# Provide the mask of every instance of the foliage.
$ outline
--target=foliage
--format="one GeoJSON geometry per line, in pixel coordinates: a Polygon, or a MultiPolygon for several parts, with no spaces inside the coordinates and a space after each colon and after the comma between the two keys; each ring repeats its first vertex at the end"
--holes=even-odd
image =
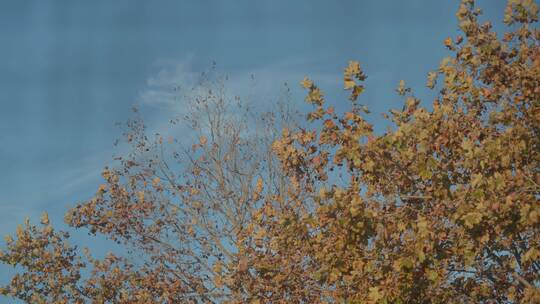
{"type": "Polygon", "coordinates": [[[29,302],[82,303],[86,301],[129,303],[225,302],[346,303],[474,303],[540,302],[540,32],[531,25],[537,21],[538,6],[531,0],[509,0],[504,20],[510,30],[499,40],[490,23],[478,23],[480,13],[471,0],[463,0],[457,13],[463,35],[443,41],[454,56],[443,59],[438,70],[428,74],[427,87],[440,90],[430,109],[424,108],[402,80],[397,90],[405,99],[404,109],[391,111],[388,117],[396,126],[379,136],[364,117],[368,110],[358,103],[366,77],[358,62],[350,62],[344,73],[344,88],[350,91],[351,110],[341,114],[325,104],[324,93],[311,79],[303,79],[302,86],[309,91],[305,100],[315,108],[308,116],[315,128],[284,127],[281,136],[276,136],[276,121],[267,117],[262,128],[225,116],[223,97],[209,92],[205,99],[197,99],[195,105],[204,116],[193,116],[194,129],[201,132],[199,140],[187,154],[190,167],[183,176],[176,176],[163,153],[163,139],[149,140],[140,121],[133,121],[128,138],[136,148],[119,169],[106,169],[103,174],[106,183],[100,187],[95,198],[68,211],[66,221],[72,226],[103,234],[142,255],[142,262],[110,255],[102,261],[84,257],[66,243],[67,234],[54,231],[45,217],[41,228],[28,224],[18,230],[17,239],[7,238],[8,249],[0,256],[1,261],[24,268],[2,292],[29,302]],[[94,269],[88,277],[80,274],[87,263],[94,269]],[[207,117],[208,128],[199,128],[202,117],[207,117]]]}

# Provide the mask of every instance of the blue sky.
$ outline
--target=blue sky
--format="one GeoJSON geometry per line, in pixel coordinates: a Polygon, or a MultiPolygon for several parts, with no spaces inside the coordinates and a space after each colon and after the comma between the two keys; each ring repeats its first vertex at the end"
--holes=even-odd
{"type": "MultiPolygon", "coordinates": [[[[374,112],[373,121],[381,120],[379,113],[402,105],[394,90],[401,78],[421,96],[430,97],[424,86],[427,73],[437,67],[441,58],[449,54],[442,45],[444,38],[459,34],[455,14],[459,1],[408,0],[348,1],[275,1],[127,1],[0,1],[0,181],[0,235],[13,233],[26,216],[37,222],[41,212],[48,211],[53,221],[60,224],[65,208],[92,196],[100,182],[100,170],[111,161],[115,149],[112,142],[122,133],[114,124],[132,118],[131,107],[139,106],[145,118],[156,126],[168,118],[171,89],[174,85],[190,85],[194,75],[208,69],[214,61],[219,71],[230,76],[231,91],[235,94],[255,93],[255,102],[266,102],[277,96],[284,82],[290,83],[294,103],[304,103],[298,82],[307,74],[336,100],[328,100],[337,107],[346,105],[341,89],[341,74],[349,59],[359,60],[368,76],[367,87],[363,100],[374,112]],[[249,79],[254,74],[257,84],[253,89],[249,79]]],[[[505,0],[485,0],[476,2],[500,30],[505,0]]],[[[0,265],[0,283],[5,282],[11,270],[0,265]]],[[[106,246],[103,241],[93,245],[97,251],[106,246]]],[[[86,241],[83,233],[79,240],[86,241]]]]}

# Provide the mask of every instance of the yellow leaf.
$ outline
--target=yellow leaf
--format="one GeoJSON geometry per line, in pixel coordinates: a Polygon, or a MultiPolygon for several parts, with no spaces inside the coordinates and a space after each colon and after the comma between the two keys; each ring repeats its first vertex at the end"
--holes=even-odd
{"type": "Polygon", "coordinates": [[[17,237],[19,238],[23,237],[24,231],[22,227],[22,225],[17,225],[17,237]]]}
{"type": "Polygon", "coordinates": [[[481,222],[482,218],[482,214],[478,212],[469,212],[471,213],[467,213],[463,218],[466,227],[471,228],[475,225],[481,222]]]}
{"type": "Polygon", "coordinates": [[[444,42],[445,46],[450,47],[452,46],[452,39],[453,38],[449,37],[445,39],[444,42]]]}
{"type": "Polygon", "coordinates": [[[477,174],[473,174],[471,180],[471,184],[473,187],[477,187],[477,186],[482,184],[483,178],[484,178],[482,174],[478,173],[477,174]]]}
{"type": "Polygon", "coordinates": [[[327,197],[327,192],[325,188],[323,187],[322,186],[319,190],[319,195],[321,199],[326,199],[327,197]]]}
{"type": "Polygon", "coordinates": [[[98,192],[101,193],[106,191],[107,186],[105,184],[101,184],[98,188],[98,192]]]}
{"type": "Polygon", "coordinates": [[[405,87],[405,82],[404,80],[400,80],[399,83],[397,90],[398,94],[402,96],[409,91],[411,90],[405,87]]]}
{"type": "Polygon", "coordinates": [[[41,216],[41,223],[45,225],[48,225],[49,223],[49,218],[47,213],[45,211],[41,216]]]}
{"type": "Polygon", "coordinates": [[[255,187],[254,195],[253,195],[255,200],[259,199],[261,194],[263,190],[263,181],[261,177],[260,176],[257,180],[255,187]]]}
{"type": "Polygon", "coordinates": [[[408,270],[414,267],[413,262],[410,258],[401,258],[399,262],[399,266],[404,269],[408,270]]]}
{"type": "Polygon", "coordinates": [[[428,234],[428,224],[427,220],[421,217],[418,221],[417,223],[418,231],[420,236],[424,236],[428,234]]]}
{"type": "Polygon", "coordinates": [[[217,288],[221,288],[223,285],[223,281],[221,277],[222,276],[216,275],[214,278],[214,284],[215,284],[217,288]]]}
{"type": "Polygon", "coordinates": [[[43,231],[46,235],[50,235],[51,234],[53,229],[51,225],[46,226],[43,230],[43,231]]]}
{"type": "Polygon", "coordinates": [[[357,76],[360,72],[360,63],[357,61],[349,61],[349,63],[346,69],[345,70],[345,75],[351,76],[353,75],[357,76]]]}
{"type": "Polygon", "coordinates": [[[212,268],[215,273],[221,273],[222,269],[222,263],[219,261],[215,262],[212,268]]]}
{"type": "Polygon", "coordinates": [[[313,85],[313,83],[309,78],[305,77],[301,82],[302,87],[306,89],[308,89],[312,87],[313,85]]]}
{"type": "Polygon", "coordinates": [[[383,296],[380,292],[378,287],[370,287],[369,289],[369,293],[368,295],[369,299],[373,302],[378,302],[381,298],[382,300],[383,296]]]}
{"type": "Polygon", "coordinates": [[[350,79],[345,78],[344,83],[344,88],[347,90],[354,88],[356,84],[355,81],[349,78],[350,79]]]}
{"type": "Polygon", "coordinates": [[[436,271],[432,270],[429,270],[425,273],[427,274],[427,278],[432,281],[436,281],[438,277],[438,273],[436,271]]]}
{"type": "Polygon", "coordinates": [[[523,256],[523,261],[527,262],[528,261],[534,261],[538,260],[539,257],[540,259],[540,251],[535,248],[530,248],[523,256]]]}

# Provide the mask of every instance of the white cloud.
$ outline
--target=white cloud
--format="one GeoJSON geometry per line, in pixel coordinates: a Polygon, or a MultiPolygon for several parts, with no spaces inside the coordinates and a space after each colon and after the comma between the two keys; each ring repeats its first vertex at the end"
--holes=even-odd
{"type": "Polygon", "coordinates": [[[198,78],[200,74],[192,70],[192,56],[187,56],[180,61],[162,60],[157,64],[160,68],[156,74],[149,77],[146,82],[146,86],[139,94],[139,104],[152,107],[164,108],[167,110],[180,110],[179,104],[182,102],[183,95],[189,90],[193,90],[197,85],[198,78]]]}
{"type": "MultiPolygon", "coordinates": [[[[294,108],[305,106],[303,101],[305,92],[300,87],[300,81],[307,75],[323,88],[340,88],[341,70],[327,72],[313,71],[322,60],[314,58],[291,58],[249,70],[231,71],[220,71],[219,64],[215,70],[208,67],[196,69],[192,56],[187,56],[179,60],[159,60],[156,65],[158,69],[156,73],[148,77],[145,87],[139,93],[138,105],[143,107],[142,111],[147,127],[147,134],[159,134],[166,138],[173,137],[187,144],[191,143],[194,139],[185,124],[178,124],[173,126],[169,123],[170,119],[184,116],[190,113],[190,104],[197,98],[206,95],[210,87],[214,87],[218,85],[219,80],[224,80],[224,92],[225,98],[232,99],[236,96],[240,97],[242,104],[257,108],[257,111],[275,110],[274,104],[284,96],[285,82],[292,89],[291,96],[294,108]],[[151,111],[144,111],[145,106],[151,111]]],[[[234,111],[225,115],[235,115],[240,114],[234,111]]]]}
{"type": "MultiPolygon", "coordinates": [[[[147,86],[139,93],[139,103],[144,105],[177,109],[187,98],[194,97],[208,89],[201,82],[201,75],[203,71],[194,69],[193,56],[189,55],[179,60],[159,60],[157,65],[161,68],[156,74],[149,77],[146,82],[147,86]]],[[[251,70],[218,72],[213,76],[227,75],[226,89],[229,94],[243,96],[250,95],[264,97],[276,97],[285,83],[289,84],[293,89],[298,88],[301,80],[306,76],[308,71],[320,61],[315,58],[290,58],[251,70]]],[[[319,72],[311,73],[307,75],[322,86],[333,87],[340,81],[341,70],[333,72],[319,72]]],[[[251,102],[258,103],[255,99],[251,102]]]]}

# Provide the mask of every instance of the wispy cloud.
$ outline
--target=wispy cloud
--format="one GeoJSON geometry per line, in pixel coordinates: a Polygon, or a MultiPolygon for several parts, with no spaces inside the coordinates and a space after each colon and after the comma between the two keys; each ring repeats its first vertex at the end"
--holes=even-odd
{"type": "MultiPolygon", "coordinates": [[[[224,71],[216,74],[226,77],[226,92],[232,96],[239,96],[244,97],[252,104],[262,104],[273,98],[276,98],[286,82],[293,89],[298,88],[299,83],[306,75],[310,68],[317,65],[317,58],[290,58],[254,69],[248,71],[244,70],[238,71],[224,71]]],[[[178,60],[158,60],[159,71],[154,75],[149,76],[146,82],[146,87],[139,92],[139,104],[147,106],[165,109],[174,113],[185,110],[186,103],[191,99],[202,94],[208,89],[201,81],[201,75],[203,70],[195,68],[193,61],[194,57],[190,55],[178,60]]],[[[340,78],[340,71],[320,72],[309,73],[309,77],[315,80],[321,85],[334,88],[340,78]]]]}
{"type": "MultiPolygon", "coordinates": [[[[238,96],[242,105],[258,109],[254,112],[276,110],[275,104],[284,97],[287,88],[291,89],[288,93],[296,109],[305,105],[303,101],[305,92],[300,88],[300,82],[304,77],[308,76],[317,82],[321,87],[332,88],[339,88],[341,70],[327,71],[316,70],[312,67],[318,67],[318,62],[324,60],[307,56],[300,58],[290,58],[248,70],[221,71],[219,64],[214,69],[210,64],[205,67],[197,67],[193,56],[189,55],[177,60],[160,59],[156,64],[158,68],[155,74],[151,75],[147,78],[146,85],[139,93],[138,104],[141,108],[147,127],[147,134],[159,134],[166,138],[171,137],[176,138],[184,145],[190,146],[195,139],[187,126],[183,124],[170,125],[169,120],[191,114],[190,106],[193,101],[208,94],[209,88],[218,85],[219,81],[224,81],[224,98],[231,100],[238,96]]],[[[232,111],[223,115],[241,115],[232,111]]]]}
{"type": "Polygon", "coordinates": [[[197,80],[200,74],[192,70],[193,60],[193,56],[187,56],[180,60],[173,61],[169,60],[162,60],[158,63],[159,71],[154,75],[150,75],[146,82],[146,87],[141,90],[139,94],[139,104],[147,106],[171,109],[178,109],[178,105],[180,96],[179,92],[185,92],[186,89],[192,89],[197,86],[197,80]]]}

